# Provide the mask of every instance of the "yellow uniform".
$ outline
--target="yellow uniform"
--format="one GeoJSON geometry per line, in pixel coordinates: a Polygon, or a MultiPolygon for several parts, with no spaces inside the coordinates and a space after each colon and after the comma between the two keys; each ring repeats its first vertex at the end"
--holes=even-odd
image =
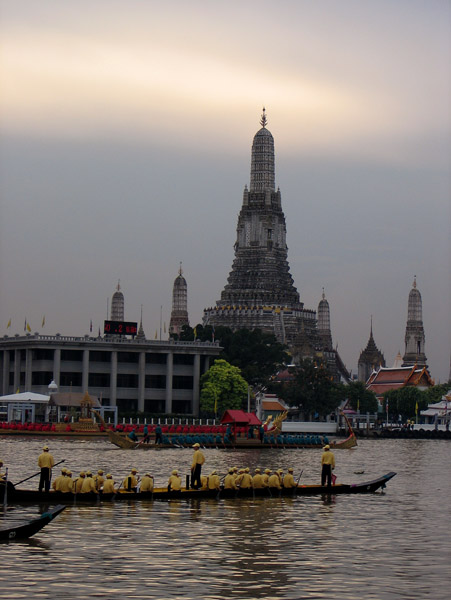
{"type": "Polygon", "coordinates": [[[262,481],[263,487],[268,487],[269,485],[269,480],[270,472],[266,472],[265,470],[265,472],[262,476],[262,481]]]}
{"type": "Polygon", "coordinates": [[[181,489],[181,480],[179,476],[177,475],[171,475],[168,481],[168,489],[170,489],[170,491],[180,491],[181,489]]]}
{"type": "Polygon", "coordinates": [[[126,490],[131,490],[136,489],[136,488],[138,484],[138,479],[136,476],[136,471],[132,471],[124,480],[122,484],[122,487],[126,490]]]}
{"type": "Polygon", "coordinates": [[[286,488],[292,488],[296,486],[294,479],[294,478],[291,472],[288,472],[283,479],[283,487],[286,488]]]}
{"type": "Polygon", "coordinates": [[[215,473],[217,472],[213,472],[208,478],[208,489],[213,490],[219,490],[220,488],[220,477],[215,473]]]}
{"type": "Polygon", "coordinates": [[[237,487],[235,479],[236,479],[233,473],[230,473],[225,477],[224,482],[224,489],[232,489],[236,491],[237,487]]]}
{"type": "Polygon", "coordinates": [[[335,458],[333,453],[328,449],[323,452],[321,460],[321,464],[324,465],[331,465],[332,469],[335,468],[335,458]]]}
{"type": "Polygon", "coordinates": [[[251,489],[252,487],[252,476],[248,473],[246,472],[242,474],[240,484],[239,484],[241,489],[251,489]]]}
{"type": "Polygon", "coordinates": [[[115,492],[114,487],[115,483],[113,479],[107,477],[103,485],[103,493],[106,494],[110,494],[115,492]]]}
{"type": "Polygon", "coordinates": [[[67,477],[63,474],[61,474],[55,479],[52,485],[53,489],[58,492],[63,490],[62,489],[63,483],[65,478],[67,477]]]}
{"type": "Polygon", "coordinates": [[[194,452],[193,456],[191,469],[194,470],[197,464],[202,466],[205,462],[205,458],[204,455],[199,448],[194,452]]]}
{"type": "Polygon", "coordinates": [[[54,461],[53,456],[47,451],[45,451],[39,455],[38,460],[38,466],[41,468],[47,468],[51,469],[54,465],[54,461]]]}
{"type": "Polygon", "coordinates": [[[146,475],[142,478],[140,488],[140,492],[152,492],[154,487],[154,480],[151,476],[147,475],[146,475]]]}
{"type": "Polygon", "coordinates": [[[74,492],[76,493],[80,493],[84,482],[85,480],[85,475],[80,474],[80,476],[75,480],[74,485],[74,492]]]}
{"type": "Polygon", "coordinates": [[[252,485],[254,489],[260,489],[264,487],[265,487],[263,481],[263,476],[259,473],[257,473],[253,476],[252,481],[252,485]]]}
{"type": "Polygon", "coordinates": [[[103,471],[99,471],[97,475],[94,478],[96,489],[99,491],[102,487],[104,483],[103,471]]]}
{"type": "Polygon", "coordinates": [[[94,479],[90,476],[87,476],[83,481],[81,488],[80,493],[95,493],[97,492],[94,479]]]}
{"type": "Polygon", "coordinates": [[[201,477],[201,488],[199,489],[206,490],[209,488],[209,479],[207,476],[203,475],[201,477]]]}
{"type": "Polygon", "coordinates": [[[274,473],[274,474],[270,476],[268,481],[268,485],[270,488],[274,488],[281,489],[280,479],[279,478],[278,474],[274,473]]]}
{"type": "Polygon", "coordinates": [[[63,493],[68,493],[73,491],[73,487],[74,483],[71,477],[67,475],[63,478],[63,479],[60,486],[60,491],[63,493]]]}

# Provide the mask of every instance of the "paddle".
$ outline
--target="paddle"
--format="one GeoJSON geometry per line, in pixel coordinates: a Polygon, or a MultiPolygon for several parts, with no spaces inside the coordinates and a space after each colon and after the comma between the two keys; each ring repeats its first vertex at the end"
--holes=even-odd
{"type": "MultiPolygon", "coordinates": [[[[40,475],[41,471],[38,472],[22,480],[15,484],[14,483],[15,487],[26,481],[39,475],[40,475]]],[[[66,459],[64,459],[55,464],[53,468],[59,465],[60,464],[64,463],[66,459]]]]}
{"type": "Polygon", "coordinates": [[[297,488],[299,484],[299,482],[303,472],[303,471],[302,469],[299,476],[295,487],[293,487],[293,495],[295,495],[295,491],[297,488]]]}

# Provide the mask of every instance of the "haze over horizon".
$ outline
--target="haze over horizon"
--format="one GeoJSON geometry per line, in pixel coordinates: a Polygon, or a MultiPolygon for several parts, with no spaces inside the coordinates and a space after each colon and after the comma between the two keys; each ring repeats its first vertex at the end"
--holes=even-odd
{"type": "Polygon", "coordinates": [[[305,307],[316,311],[323,287],[330,305],[333,340],[348,369],[356,373],[359,354],[368,342],[372,315],[374,338],[389,367],[404,348],[408,296],[415,276],[422,296],[427,359],[433,379],[446,382],[450,371],[451,213],[451,4],[438,1],[320,1],[239,2],[102,0],[61,3],[54,0],[19,0],[2,6],[0,66],[0,194],[0,335],[22,334],[26,318],[33,332],[82,336],[101,327],[119,278],[125,298],[125,320],[138,320],[143,304],[143,326],[148,340],[159,334],[161,306],[164,323],[169,324],[173,284],[181,260],[188,287],[188,306],[191,325],[201,322],[203,310],[219,300],[233,261],[237,219],[245,183],[249,185],[251,146],[264,105],[276,151],[276,186],[280,186],[286,222],[290,271],[305,307]]]}

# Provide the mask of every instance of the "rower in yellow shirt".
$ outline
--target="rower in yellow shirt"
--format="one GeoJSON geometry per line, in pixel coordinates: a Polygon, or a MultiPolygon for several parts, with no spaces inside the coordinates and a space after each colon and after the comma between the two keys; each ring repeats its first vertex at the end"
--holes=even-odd
{"type": "Polygon", "coordinates": [[[106,476],[106,480],[104,481],[102,493],[105,494],[113,494],[115,491],[114,487],[115,483],[113,479],[111,474],[107,474],[106,476]]]}
{"type": "Polygon", "coordinates": [[[177,492],[181,491],[181,479],[178,474],[178,470],[173,470],[170,477],[169,476],[168,485],[168,491],[171,492],[177,492]]]}
{"type": "Polygon", "coordinates": [[[67,470],[64,466],[61,470],[61,474],[57,477],[55,479],[53,482],[52,486],[54,491],[62,491],[63,480],[64,480],[66,476],[67,470]]]}
{"type": "Polygon", "coordinates": [[[296,487],[296,484],[294,480],[293,472],[293,468],[289,468],[287,474],[284,476],[283,481],[283,487],[286,488],[292,488],[296,487]]]}
{"type": "Polygon", "coordinates": [[[321,461],[322,468],[321,475],[321,484],[322,486],[326,485],[327,480],[327,486],[330,487],[332,483],[332,471],[335,467],[335,459],[334,455],[330,449],[330,445],[328,444],[324,446],[321,461]]]}
{"type": "Polygon", "coordinates": [[[104,482],[104,476],[103,478],[104,471],[101,469],[99,469],[96,476],[94,478],[95,483],[97,491],[100,491],[103,486],[104,482]]]}
{"type": "Polygon", "coordinates": [[[250,475],[249,468],[246,468],[242,474],[241,473],[241,478],[239,484],[240,489],[252,489],[252,476],[250,475]]]}
{"type": "Polygon", "coordinates": [[[68,493],[73,492],[73,485],[74,483],[72,479],[72,472],[68,469],[64,478],[61,482],[60,487],[60,491],[63,493],[68,493]]]}
{"type": "Polygon", "coordinates": [[[136,492],[138,484],[139,478],[137,474],[137,469],[133,468],[132,470],[131,468],[131,473],[125,478],[122,484],[122,487],[127,491],[131,491],[136,492]]]}
{"type": "Polygon", "coordinates": [[[208,480],[208,489],[211,490],[220,490],[220,478],[218,475],[216,470],[215,470],[209,475],[208,480]]]}
{"type": "Polygon", "coordinates": [[[86,476],[83,482],[80,492],[81,494],[90,493],[97,493],[95,482],[93,477],[91,471],[87,471],[86,476]]]}
{"type": "Polygon", "coordinates": [[[191,468],[191,487],[194,489],[198,489],[202,486],[201,479],[201,472],[202,466],[205,462],[205,455],[201,452],[199,443],[196,443],[193,445],[194,451],[191,468]]]}
{"type": "Polygon", "coordinates": [[[50,489],[51,475],[51,470],[54,465],[54,461],[53,457],[49,452],[48,446],[44,446],[43,451],[38,458],[38,465],[41,470],[39,485],[39,493],[44,489],[48,493],[50,489]]]}
{"type": "Polygon", "coordinates": [[[263,476],[261,475],[261,471],[259,468],[255,468],[255,473],[252,479],[252,487],[255,489],[261,489],[264,487],[263,480],[263,476]]]}
{"type": "Polygon", "coordinates": [[[73,489],[74,493],[81,493],[81,491],[86,475],[84,471],[81,471],[78,478],[74,481],[74,484],[73,489]]]}
{"type": "Polygon", "coordinates": [[[234,475],[234,469],[230,468],[224,480],[224,489],[227,490],[237,490],[236,479],[234,475]]]}
{"type": "Polygon", "coordinates": [[[281,485],[280,478],[278,472],[274,472],[273,474],[269,476],[268,483],[268,487],[272,489],[281,489],[281,485]]]}
{"type": "Polygon", "coordinates": [[[140,491],[141,493],[152,492],[154,487],[154,478],[148,473],[146,473],[143,477],[141,481],[140,487],[140,491]]]}
{"type": "Polygon", "coordinates": [[[262,479],[263,487],[269,487],[269,478],[271,474],[271,470],[269,469],[265,469],[263,476],[262,474],[262,479]]]}

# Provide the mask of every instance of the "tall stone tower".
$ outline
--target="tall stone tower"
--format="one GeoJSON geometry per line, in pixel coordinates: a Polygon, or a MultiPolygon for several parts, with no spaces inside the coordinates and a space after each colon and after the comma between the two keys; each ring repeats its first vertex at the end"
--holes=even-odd
{"type": "Polygon", "coordinates": [[[373,338],[372,323],[372,318],[371,321],[370,336],[366,347],[360,354],[358,362],[358,381],[366,383],[373,371],[386,366],[384,356],[381,351],[377,347],[373,338]]]}
{"type": "Polygon", "coordinates": [[[323,289],[322,298],[318,306],[318,331],[322,344],[323,350],[333,350],[332,342],[332,338],[330,322],[330,309],[329,304],[325,296],[324,289],[323,289]]]}
{"type": "Polygon", "coordinates": [[[408,303],[408,313],[405,337],[405,353],[403,357],[403,367],[415,365],[422,366],[427,366],[426,362],[425,347],[425,337],[422,316],[422,299],[416,283],[416,276],[415,276],[412,289],[409,294],[408,303]]]}
{"type": "Polygon", "coordinates": [[[238,219],[235,256],[227,283],[216,306],[204,310],[204,325],[225,326],[235,330],[243,328],[252,329],[259,328],[264,331],[274,333],[279,341],[288,344],[294,340],[302,327],[308,337],[318,338],[315,312],[304,309],[290,273],[287,255],[286,230],[285,216],[282,210],[280,190],[275,188],[275,166],[274,139],[267,127],[267,116],[263,108],[261,128],[254,136],[251,155],[250,187],[245,186],[241,210],[238,219]]]}
{"type": "Polygon", "coordinates": [[[183,325],[189,325],[188,311],[187,308],[187,284],[185,279],[182,274],[183,273],[182,268],[180,263],[179,273],[174,282],[173,289],[172,309],[169,327],[169,334],[176,335],[180,335],[183,325]]]}
{"type": "Polygon", "coordinates": [[[112,321],[124,321],[124,296],[121,291],[120,283],[120,279],[118,282],[117,288],[112,297],[111,304],[111,313],[110,317],[112,321]]]}

